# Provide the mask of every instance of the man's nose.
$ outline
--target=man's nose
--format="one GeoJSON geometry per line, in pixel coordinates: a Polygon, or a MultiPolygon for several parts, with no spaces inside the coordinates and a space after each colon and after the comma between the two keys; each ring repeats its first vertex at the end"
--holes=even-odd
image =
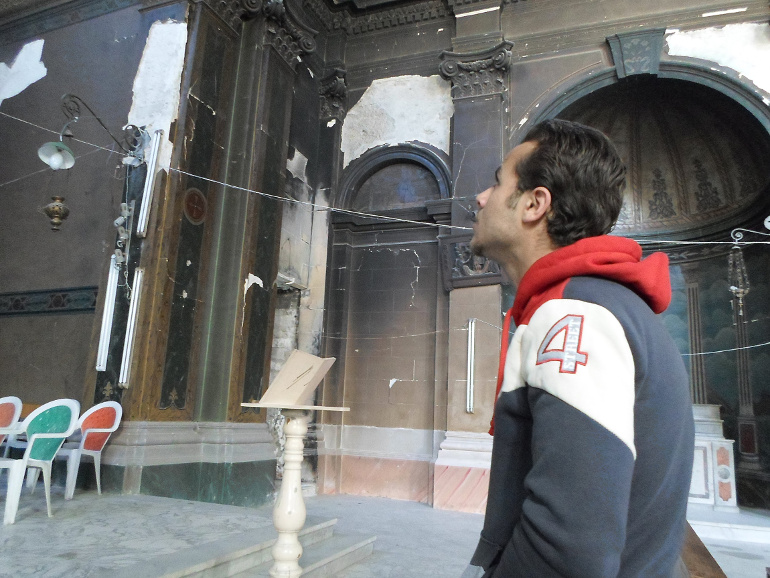
{"type": "Polygon", "coordinates": [[[476,204],[479,209],[483,209],[485,206],[489,197],[492,188],[490,188],[480,193],[476,197],[476,204]]]}

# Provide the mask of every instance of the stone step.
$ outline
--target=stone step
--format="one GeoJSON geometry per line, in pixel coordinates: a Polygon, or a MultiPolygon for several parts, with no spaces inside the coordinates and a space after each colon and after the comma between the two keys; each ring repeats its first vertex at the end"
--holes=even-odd
{"type": "MultiPolygon", "coordinates": [[[[238,575],[244,572],[253,572],[255,568],[267,563],[272,564],[271,550],[275,540],[276,531],[271,527],[270,532],[270,539],[261,541],[248,547],[231,551],[226,555],[204,563],[203,567],[189,568],[187,572],[179,575],[179,577],[210,578],[227,578],[238,575]]],[[[337,519],[333,519],[325,521],[308,521],[298,537],[304,549],[320,542],[324,542],[332,538],[337,519]]],[[[176,578],[177,574],[173,576],[164,576],[164,578],[176,578]]]]}
{"type": "MultiPolygon", "coordinates": [[[[171,578],[193,577],[198,578],[227,578],[252,569],[272,560],[271,549],[276,539],[276,531],[271,524],[250,532],[246,532],[224,539],[210,541],[193,548],[180,550],[173,554],[151,559],[116,570],[112,578],[136,578],[137,576],[171,578]]],[[[326,520],[309,516],[300,535],[300,541],[305,549],[333,537],[336,519],[326,520]]]]}
{"type": "MultiPolygon", "coordinates": [[[[361,561],[371,554],[376,537],[363,538],[359,536],[336,534],[330,538],[306,548],[303,543],[303,554],[299,562],[302,569],[301,577],[314,578],[324,578],[335,577],[340,571],[361,561]]],[[[274,561],[270,559],[256,568],[234,575],[233,578],[264,578],[269,576],[269,571],[274,561]]]]}

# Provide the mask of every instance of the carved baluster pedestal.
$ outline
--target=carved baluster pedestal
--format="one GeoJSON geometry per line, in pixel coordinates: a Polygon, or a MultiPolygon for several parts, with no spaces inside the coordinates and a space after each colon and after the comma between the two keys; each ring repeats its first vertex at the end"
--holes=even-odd
{"type": "Polygon", "coordinates": [[[273,510],[273,521],[278,534],[278,538],[272,550],[274,564],[268,573],[273,578],[295,578],[300,576],[302,570],[298,563],[303,550],[298,538],[306,519],[306,510],[302,494],[301,479],[301,467],[303,459],[304,439],[308,428],[309,412],[305,410],[286,409],[281,412],[288,418],[284,428],[286,439],[284,454],[284,469],[282,485],[273,510]]]}

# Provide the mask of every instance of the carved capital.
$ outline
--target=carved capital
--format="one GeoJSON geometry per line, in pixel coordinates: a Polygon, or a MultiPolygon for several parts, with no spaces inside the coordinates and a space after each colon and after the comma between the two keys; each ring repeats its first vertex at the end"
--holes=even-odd
{"type": "Polygon", "coordinates": [[[439,71],[442,77],[452,82],[452,98],[462,98],[493,94],[502,94],[506,88],[505,77],[512,61],[511,42],[505,41],[500,44],[483,52],[469,53],[454,53],[447,51],[443,51],[440,56],[442,61],[439,66],[439,71]]]}
{"type": "Polygon", "coordinates": [[[607,37],[607,41],[610,47],[617,72],[618,78],[641,74],[658,75],[660,60],[664,42],[665,29],[651,29],[643,31],[622,33],[607,37]]]}
{"type": "Polygon", "coordinates": [[[322,80],[319,90],[320,98],[320,120],[325,121],[335,119],[340,121],[344,120],[346,113],[346,103],[347,89],[345,76],[347,71],[337,68],[328,76],[322,80]]]}
{"type": "Polygon", "coordinates": [[[266,27],[265,45],[272,45],[276,50],[293,69],[296,65],[300,56],[314,52],[316,48],[315,37],[318,32],[301,23],[295,16],[287,0],[239,0],[241,8],[240,13],[247,18],[265,17],[266,27]]]}

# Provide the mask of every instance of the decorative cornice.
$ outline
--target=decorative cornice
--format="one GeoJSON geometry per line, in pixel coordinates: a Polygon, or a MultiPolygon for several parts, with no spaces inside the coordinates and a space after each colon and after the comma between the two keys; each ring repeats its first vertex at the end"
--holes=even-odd
{"type": "Polygon", "coordinates": [[[267,25],[267,33],[265,37],[265,44],[273,46],[276,50],[293,69],[295,67],[301,55],[312,53],[316,50],[316,42],[314,38],[318,32],[303,24],[293,13],[288,1],[282,0],[239,0],[242,7],[242,13],[245,18],[253,18],[264,15],[267,25]]]}
{"type": "Polygon", "coordinates": [[[505,41],[490,49],[474,53],[453,53],[449,51],[442,51],[440,57],[442,61],[438,68],[442,77],[452,82],[452,98],[463,98],[493,94],[501,94],[506,90],[505,75],[508,71],[512,60],[512,42],[505,41]]]}
{"type": "Polygon", "coordinates": [[[26,9],[20,8],[16,10],[7,12],[0,20],[0,45],[4,45],[41,35],[47,32],[100,16],[141,3],[141,0],[112,0],[108,2],[101,0],[73,0],[64,3],[58,2],[48,2],[26,9]]]}
{"type": "Polygon", "coordinates": [[[347,93],[346,78],[346,71],[342,69],[336,68],[330,75],[321,80],[321,84],[319,89],[320,99],[320,121],[326,121],[334,119],[341,121],[344,120],[346,113],[346,99],[347,93]]]}
{"type": "Polygon", "coordinates": [[[196,3],[203,3],[210,9],[233,31],[238,34],[242,26],[242,21],[241,16],[244,11],[242,6],[243,0],[192,0],[196,3]]]}
{"type": "Polygon", "coordinates": [[[445,0],[431,0],[410,5],[394,7],[375,12],[370,12],[360,15],[352,15],[348,10],[332,11],[323,0],[303,0],[303,7],[316,16],[328,31],[343,31],[349,35],[355,35],[397,27],[417,24],[451,16],[451,12],[445,0]]]}

